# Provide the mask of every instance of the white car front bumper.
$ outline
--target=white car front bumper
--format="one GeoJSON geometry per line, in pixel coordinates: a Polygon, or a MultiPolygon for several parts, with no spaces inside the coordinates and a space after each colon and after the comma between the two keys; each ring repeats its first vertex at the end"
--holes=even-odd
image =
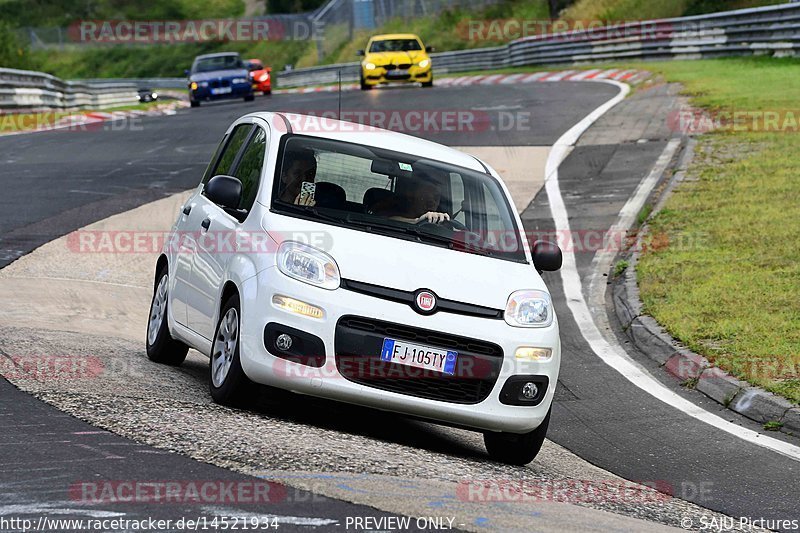
{"type": "MultiPolygon", "coordinates": [[[[547,328],[513,328],[502,320],[460,315],[443,312],[424,317],[407,305],[340,288],[334,291],[326,290],[288,278],[275,268],[270,268],[245,282],[242,291],[242,313],[240,357],[244,371],[253,381],[297,392],[425,418],[450,424],[481,430],[523,433],[537,428],[548,413],[554,394],[560,366],[560,344],[557,319],[547,328]],[[498,377],[487,397],[478,403],[469,404],[430,399],[381,389],[352,381],[342,375],[336,365],[335,346],[337,323],[342,316],[357,316],[489,342],[502,347],[503,358],[498,377]],[[267,323],[276,323],[309,333],[321,339],[325,348],[325,364],[319,368],[311,367],[274,356],[266,350],[264,330],[267,323]],[[541,401],[535,406],[506,405],[500,401],[500,392],[509,377],[518,375],[547,376],[548,386],[541,401]],[[323,318],[311,318],[280,309],[272,304],[274,294],[290,297],[316,306],[324,310],[323,318]],[[545,361],[516,360],[514,353],[522,346],[552,349],[552,357],[545,361]]],[[[378,358],[380,353],[364,355],[378,358]]]]}

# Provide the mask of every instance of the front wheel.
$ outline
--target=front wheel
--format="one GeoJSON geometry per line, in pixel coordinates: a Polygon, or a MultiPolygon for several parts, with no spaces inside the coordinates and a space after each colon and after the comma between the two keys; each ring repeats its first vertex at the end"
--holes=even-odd
{"type": "Polygon", "coordinates": [[[496,461],[512,465],[522,466],[531,462],[539,452],[544,442],[549,424],[551,411],[549,411],[539,427],[527,433],[519,434],[500,432],[485,432],[484,437],[484,443],[490,457],[496,461]]]}
{"type": "Polygon", "coordinates": [[[431,73],[431,77],[430,81],[421,83],[422,87],[427,88],[433,87],[433,76],[431,73]]]}
{"type": "Polygon", "coordinates": [[[146,351],[149,359],[157,363],[175,366],[181,365],[187,356],[188,346],[183,343],[172,338],[168,328],[168,286],[169,282],[168,269],[165,264],[157,273],[154,293],[150,308],[147,331],[146,351]]]}
{"type": "Polygon", "coordinates": [[[360,88],[362,91],[371,90],[372,86],[366,83],[363,73],[360,78],[360,88]]]}
{"type": "Polygon", "coordinates": [[[254,101],[255,96],[253,95],[255,94],[251,94],[244,96],[244,102],[250,102],[254,101]]]}
{"type": "Polygon", "coordinates": [[[213,341],[210,363],[210,392],[213,399],[216,403],[230,406],[239,404],[252,383],[245,374],[241,366],[240,357],[240,303],[238,295],[233,295],[224,303],[213,341]]]}
{"type": "Polygon", "coordinates": [[[198,107],[200,106],[200,102],[196,100],[190,100],[190,106],[194,108],[194,107],[198,107]]]}

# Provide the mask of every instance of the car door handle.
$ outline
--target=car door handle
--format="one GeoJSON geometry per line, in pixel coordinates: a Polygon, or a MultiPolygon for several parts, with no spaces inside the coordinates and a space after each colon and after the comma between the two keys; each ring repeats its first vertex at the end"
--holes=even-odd
{"type": "Polygon", "coordinates": [[[206,230],[208,230],[210,226],[211,222],[211,219],[209,218],[205,218],[201,223],[201,227],[206,230]]]}
{"type": "Polygon", "coordinates": [[[182,211],[184,215],[189,215],[192,209],[192,207],[191,205],[187,205],[183,207],[182,211]]]}

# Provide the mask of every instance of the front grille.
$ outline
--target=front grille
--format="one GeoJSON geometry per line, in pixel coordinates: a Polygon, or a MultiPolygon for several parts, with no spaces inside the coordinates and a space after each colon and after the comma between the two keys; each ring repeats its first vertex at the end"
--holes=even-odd
{"type": "Polygon", "coordinates": [[[215,88],[228,87],[232,84],[231,83],[229,79],[221,79],[217,80],[213,80],[209,81],[209,87],[211,88],[215,88]]]}
{"type": "Polygon", "coordinates": [[[364,317],[344,316],[337,323],[335,341],[335,358],[338,371],[348,380],[370,387],[428,399],[465,404],[475,404],[485,400],[494,386],[502,366],[503,352],[501,346],[483,341],[364,317]],[[454,376],[381,361],[380,354],[384,338],[390,338],[459,352],[454,376]]]}
{"type": "Polygon", "coordinates": [[[392,64],[388,64],[390,65],[385,65],[384,68],[388,71],[396,70],[397,69],[406,70],[410,68],[412,64],[398,64],[396,65],[392,64]]]}
{"type": "MultiPolygon", "coordinates": [[[[341,288],[374,297],[409,305],[416,311],[415,303],[415,292],[380,286],[348,279],[341,279],[341,288]]],[[[437,302],[435,312],[444,312],[491,319],[502,319],[504,314],[502,310],[440,298],[437,297],[437,302]]]]}

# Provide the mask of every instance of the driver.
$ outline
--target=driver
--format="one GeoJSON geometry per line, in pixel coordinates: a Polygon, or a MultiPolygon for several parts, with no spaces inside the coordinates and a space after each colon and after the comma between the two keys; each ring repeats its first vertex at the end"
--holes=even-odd
{"type": "Polygon", "coordinates": [[[414,171],[413,178],[397,182],[396,192],[399,201],[395,203],[395,212],[391,219],[415,224],[424,221],[437,224],[450,220],[450,214],[438,211],[441,200],[442,179],[437,170],[427,169],[414,171]]]}
{"type": "Polygon", "coordinates": [[[305,203],[301,202],[300,195],[303,182],[314,182],[317,169],[317,162],[313,150],[307,149],[301,149],[299,150],[288,151],[285,155],[280,187],[279,199],[284,202],[299,205],[306,205],[313,206],[314,202],[313,198],[309,198],[305,203]]]}

